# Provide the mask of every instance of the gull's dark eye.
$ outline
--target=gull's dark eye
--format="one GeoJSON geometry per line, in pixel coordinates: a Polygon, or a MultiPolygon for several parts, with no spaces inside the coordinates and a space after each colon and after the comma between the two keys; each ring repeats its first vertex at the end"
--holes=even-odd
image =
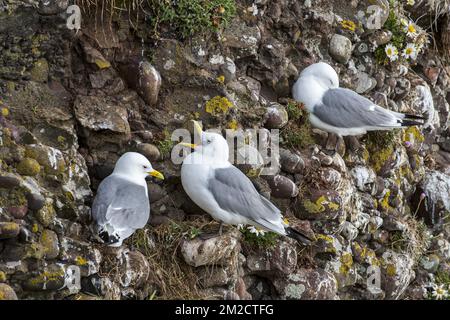
{"type": "Polygon", "coordinates": [[[212,141],[209,139],[207,139],[207,144],[210,144],[212,141]]]}
{"type": "Polygon", "coordinates": [[[149,168],[145,165],[143,165],[144,170],[145,169],[147,169],[149,168]]]}

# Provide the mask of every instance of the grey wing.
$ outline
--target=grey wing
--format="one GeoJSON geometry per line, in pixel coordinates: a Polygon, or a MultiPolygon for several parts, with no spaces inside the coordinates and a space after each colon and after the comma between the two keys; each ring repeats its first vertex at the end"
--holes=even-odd
{"type": "Polygon", "coordinates": [[[374,127],[400,127],[400,122],[397,116],[392,112],[378,106],[368,99],[351,90],[343,88],[329,89],[324,95],[322,99],[322,103],[315,106],[313,113],[322,121],[333,126],[343,128],[374,127]]]}
{"type": "Polygon", "coordinates": [[[112,176],[108,176],[100,185],[92,207],[93,218],[97,221],[98,225],[107,223],[117,228],[133,228],[135,229],[144,227],[148,220],[150,211],[149,199],[146,191],[144,187],[130,182],[126,180],[112,176]]]}
{"type": "Polygon", "coordinates": [[[214,169],[214,175],[208,180],[208,189],[211,193],[221,208],[226,211],[241,215],[269,229],[276,229],[281,217],[280,210],[276,207],[267,199],[258,193],[258,192],[247,176],[234,166],[223,168],[214,169]]]}

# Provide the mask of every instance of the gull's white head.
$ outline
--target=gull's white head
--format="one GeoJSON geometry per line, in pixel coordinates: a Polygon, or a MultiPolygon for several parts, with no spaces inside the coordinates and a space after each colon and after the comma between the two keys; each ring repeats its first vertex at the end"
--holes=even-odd
{"type": "Polygon", "coordinates": [[[196,152],[201,153],[203,157],[205,157],[219,161],[228,161],[229,155],[229,147],[227,142],[225,138],[221,135],[217,133],[211,132],[207,132],[203,131],[200,125],[197,121],[193,121],[195,134],[200,135],[200,143],[196,144],[180,143],[180,145],[187,146],[194,149],[196,152]]]}
{"type": "Polygon", "coordinates": [[[145,179],[149,175],[153,176],[159,179],[164,179],[164,177],[161,173],[154,169],[149,161],[146,157],[139,153],[133,152],[127,152],[120,157],[116,163],[113,173],[118,174],[129,176],[135,178],[140,178],[145,179]]]}
{"type": "Polygon", "coordinates": [[[319,82],[326,88],[339,88],[339,79],[337,74],[335,70],[328,64],[324,62],[320,62],[311,65],[306,68],[301,72],[300,76],[301,78],[312,77],[318,82],[319,82]]]}

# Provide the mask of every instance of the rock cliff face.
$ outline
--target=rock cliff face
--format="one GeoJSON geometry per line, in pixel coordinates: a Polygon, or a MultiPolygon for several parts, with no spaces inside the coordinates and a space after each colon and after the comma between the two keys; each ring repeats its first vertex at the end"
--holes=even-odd
{"type": "Polygon", "coordinates": [[[450,74],[447,11],[439,11],[441,1],[367,1],[228,0],[200,1],[202,10],[189,12],[180,0],[179,7],[154,1],[150,10],[140,1],[110,1],[119,11],[103,8],[94,1],[77,1],[82,15],[80,31],[67,28],[69,1],[20,1],[0,0],[0,299],[143,299],[154,298],[283,299],[365,299],[440,298],[439,289],[450,289],[450,146],[449,111],[450,74]],[[198,236],[218,226],[186,197],[180,182],[180,165],[171,162],[172,130],[188,127],[191,119],[202,120],[204,127],[235,130],[261,128],[259,140],[268,142],[269,129],[280,129],[280,152],[270,176],[260,175],[261,165],[241,167],[258,189],[281,208],[292,226],[316,238],[314,245],[305,249],[289,239],[268,234],[258,237],[246,229],[227,228],[222,236],[205,240],[198,236]],[[304,66],[323,60],[329,62],[340,75],[341,86],[351,88],[390,110],[425,115],[427,125],[338,141],[338,150],[333,156],[323,152],[328,135],[310,126],[303,106],[291,100],[291,86],[304,66]],[[111,172],[118,157],[127,151],[141,151],[166,178],[165,182],[148,182],[152,219],[120,248],[108,248],[95,240],[90,230],[90,206],[99,182],[111,172]],[[427,12],[423,19],[409,29],[409,21],[427,12]],[[369,7],[375,3],[381,10],[374,15],[369,7]],[[405,51],[412,42],[414,53],[405,51]]]}

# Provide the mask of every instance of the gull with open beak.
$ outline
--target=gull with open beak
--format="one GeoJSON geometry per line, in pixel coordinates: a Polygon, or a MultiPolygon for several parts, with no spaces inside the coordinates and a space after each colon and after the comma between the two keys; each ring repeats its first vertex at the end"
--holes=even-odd
{"type": "Polygon", "coordinates": [[[94,220],[94,230],[103,241],[110,246],[116,247],[121,246],[123,241],[134,233],[136,230],[144,227],[149,219],[150,215],[150,206],[147,189],[146,176],[152,176],[159,179],[164,179],[164,176],[158,171],[153,169],[148,159],[139,153],[131,152],[127,152],[119,158],[115,166],[113,173],[104,179],[100,184],[92,206],[92,216],[94,220]]]}
{"type": "Polygon", "coordinates": [[[248,177],[228,161],[229,149],[227,142],[220,134],[209,132],[203,132],[199,123],[194,121],[195,134],[200,135],[200,144],[179,143],[182,145],[193,148],[194,152],[190,154],[184,159],[181,170],[181,179],[183,187],[190,198],[200,207],[221,223],[219,235],[222,231],[222,223],[237,225],[241,224],[248,225],[291,237],[304,244],[310,244],[311,240],[306,236],[291,228],[281,214],[279,209],[272,204],[268,199],[260,195],[248,177]]]}

